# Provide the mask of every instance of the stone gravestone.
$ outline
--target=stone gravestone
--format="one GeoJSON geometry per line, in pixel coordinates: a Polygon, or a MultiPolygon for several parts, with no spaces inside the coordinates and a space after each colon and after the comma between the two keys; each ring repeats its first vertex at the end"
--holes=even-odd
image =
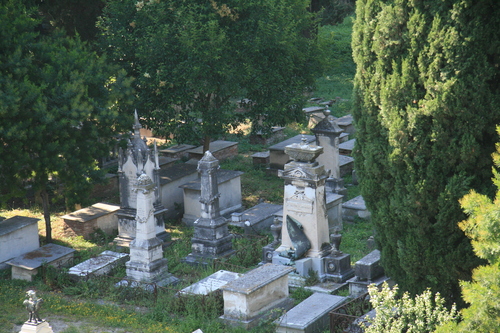
{"type": "Polygon", "coordinates": [[[228,256],[234,253],[232,246],[232,235],[229,235],[228,222],[224,217],[220,215],[217,173],[219,166],[219,161],[207,150],[205,154],[198,164],[198,170],[201,175],[201,196],[199,200],[201,204],[201,217],[194,222],[194,234],[192,240],[192,252],[183,261],[193,265],[201,264],[206,265],[210,261],[217,258],[228,256]]]}
{"type": "MultiPolygon", "coordinates": [[[[136,232],[135,237],[130,244],[130,261],[126,262],[126,268],[127,280],[132,280],[132,286],[135,286],[134,282],[143,283],[154,283],[158,285],[163,286],[179,281],[168,272],[167,259],[163,257],[162,243],[156,235],[156,228],[154,202],[156,189],[155,185],[149,176],[144,173],[137,178],[134,190],[137,192],[136,232]]],[[[126,285],[130,286],[130,284],[123,281],[117,285],[126,285]]]]}
{"type": "Polygon", "coordinates": [[[39,219],[20,216],[15,216],[0,222],[0,268],[6,266],[5,261],[19,256],[23,254],[34,250],[40,247],[38,229],[38,223],[39,219]]]}
{"type": "Polygon", "coordinates": [[[178,294],[195,295],[207,295],[213,292],[218,290],[230,282],[239,278],[242,274],[237,273],[223,270],[220,270],[203,279],[181,290],[178,294]]]}
{"type": "Polygon", "coordinates": [[[129,255],[125,253],[119,253],[111,251],[104,251],[95,258],[91,258],[77,265],[70,268],[68,272],[69,275],[75,278],[86,278],[92,275],[102,275],[106,274],[119,265],[122,264],[129,259],[129,255]]]}
{"type": "Polygon", "coordinates": [[[125,151],[120,148],[119,153],[119,166],[120,208],[117,212],[118,220],[118,235],[115,239],[116,243],[121,246],[128,246],[135,236],[135,221],[137,205],[137,194],[134,190],[134,184],[138,177],[143,173],[147,175],[153,182],[156,188],[154,194],[154,215],[156,223],[156,233],[159,239],[163,242],[167,241],[169,237],[165,230],[163,216],[166,211],[161,202],[160,177],[160,166],[158,153],[155,142],[154,152],[146,144],[146,138],[141,139],[140,130],[142,127],[138,119],[137,111],[135,111],[135,123],[133,127],[134,133],[125,151]]]}
{"type": "Polygon", "coordinates": [[[358,261],[355,265],[355,276],[348,281],[349,285],[349,291],[351,296],[356,297],[363,294],[367,292],[368,288],[368,285],[373,284],[372,283],[379,287],[383,282],[391,280],[384,275],[384,270],[382,266],[380,266],[380,250],[373,250],[373,251],[358,261]]]}

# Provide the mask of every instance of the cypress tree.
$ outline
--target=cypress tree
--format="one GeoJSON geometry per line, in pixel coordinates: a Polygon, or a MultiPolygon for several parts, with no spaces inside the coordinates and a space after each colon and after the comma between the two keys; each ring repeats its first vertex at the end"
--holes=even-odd
{"type": "Polygon", "coordinates": [[[492,194],[491,179],[491,156],[497,140],[494,125],[500,123],[500,2],[492,0],[479,1],[465,0],[422,1],[414,0],[358,0],[353,35],[353,54],[357,67],[354,96],[354,116],[357,128],[356,168],[360,177],[362,194],[372,214],[383,264],[388,274],[396,280],[402,290],[417,294],[429,287],[451,301],[460,301],[460,290],[458,280],[470,280],[471,270],[479,263],[473,254],[470,243],[456,223],[465,218],[457,201],[471,189],[492,194]]]}

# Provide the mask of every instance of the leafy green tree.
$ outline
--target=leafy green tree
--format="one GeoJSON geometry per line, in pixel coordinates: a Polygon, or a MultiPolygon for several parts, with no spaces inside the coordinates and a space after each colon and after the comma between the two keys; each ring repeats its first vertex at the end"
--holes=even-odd
{"type": "Polygon", "coordinates": [[[63,193],[69,204],[80,203],[89,191],[93,180],[100,175],[96,160],[109,152],[110,141],[120,120],[117,101],[129,94],[130,84],[124,77],[124,73],[109,65],[86,47],[78,38],[70,39],[59,34],[42,36],[35,31],[40,23],[34,11],[26,9],[18,0],[7,0],[0,8],[0,103],[0,183],[3,202],[9,197],[22,194],[27,185],[31,184],[36,193],[41,195],[46,225],[47,242],[51,241],[50,211],[51,191],[55,178],[63,188],[63,193]]]}
{"type": "Polygon", "coordinates": [[[360,325],[365,333],[424,333],[433,332],[439,324],[456,322],[458,313],[454,305],[449,311],[444,305],[445,301],[438,293],[433,296],[429,289],[413,298],[406,292],[400,297],[398,297],[398,285],[390,288],[385,281],[380,290],[377,286],[373,284],[368,287],[370,297],[370,301],[376,313],[375,317],[366,316],[366,322],[361,322],[360,325]]]}
{"type": "Polygon", "coordinates": [[[103,18],[100,23],[104,37],[103,45],[107,48],[113,60],[122,65],[130,75],[136,78],[137,106],[147,125],[161,135],[174,135],[178,141],[203,142],[206,150],[211,139],[222,134],[245,118],[253,120],[253,131],[268,130],[273,126],[304,119],[304,114],[301,110],[305,100],[304,92],[312,85],[320,67],[319,56],[316,39],[305,37],[306,32],[312,31],[314,22],[306,9],[308,1],[298,0],[207,1],[203,2],[193,0],[179,1],[172,0],[128,1],[111,0],[105,9],[103,18]],[[251,100],[243,114],[235,113],[236,101],[242,98],[251,100]]]}
{"type": "MultiPolygon", "coordinates": [[[[480,266],[473,271],[472,282],[463,281],[461,285],[463,298],[470,306],[461,311],[463,320],[459,323],[451,323],[440,328],[439,332],[497,332],[500,326],[500,305],[498,301],[500,297],[500,180],[500,173],[494,169],[494,177],[493,181],[497,189],[496,196],[494,200],[482,194],[472,191],[461,199],[460,204],[469,218],[459,223],[459,226],[471,240],[474,251],[477,256],[488,261],[488,265],[480,266]]],[[[500,145],[497,143],[497,151],[493,155],[493,160],[496,167],[500,169],[500,145]]],[[[496,129],[500,133],[500,126],[496,129]]]]}
{"type": "Polygon", "coordinates": [[[357,65],[353,112],[357,129],[357,145],[354,153],[356,166],[361,182],[361,191],[374,221],[383,265],[388,275],[394,278],[402,290],[417,294],[429,287],[451,302],[460,302],[459,280],[470,280],[472,269],[480,263],[473,254],[470,242],[458,228],[457,223],[465,218],[457,201],[472,188],[488,193],[492,193],[487,181],[491,176],[491,156],[496,138],[494,125],[500,121],[500,2],[489,0],[480,2],[469,0],[420,1],[408,0],[358,0],[353,31],[353,56],[357,65]]]}

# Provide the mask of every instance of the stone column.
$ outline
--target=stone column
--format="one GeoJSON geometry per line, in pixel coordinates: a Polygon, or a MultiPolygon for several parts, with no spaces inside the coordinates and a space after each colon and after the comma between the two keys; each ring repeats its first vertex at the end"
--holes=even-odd
{"type": "Polygon", "coordinates": [[[194,222],[194,235],[192,239],[192,253],[187,256],[184,261],[191,264],[208,264],[209,260],[230,255],[235,251],[232,248],[232,237],[229,233],[228,226],[228,222],[220,213],[219,201],[220,193],[218,192],[217,171],[219,167],[219,161],[207,150],[198,164],[198,171],[201,177],[201,197],[200,195],[201,211],[200,218],[194,222]]]}
{"type": "MultiPolygon", "coordinates": [[[[302,226],[304,232],[311,244],[310,250],[306,252],[305,257],[316,258],[320,258],[324,256],[322,245],[329,242],[329,228],[326,207],[325,182],[329,174],[325,170],[324,166],[315,161],[318,156],[323,152],[323,148],[315,145],[310,145],[304,141],[299,144],[293,144],[286,147],[285,152],[294,160],[284,165],[284,170],[280,172],[280,177],[284,179],[285,183],[284,195],[283,216],[284,221],[288,215],[298,221],[302,226]]],[[[293,243],[288,231],[287,224],[283,222],[282,229],[281,246],[275,251],[280,252],[286,252],[293,248],[293,243]]]]}
{"type": "Polygon", "coordinates": [[[154,203],[155,199],[155,185],[149,176],[143,173],[137,179],[134,189],[137,195],[136,226],[135,238],[130,242],[130,260],[126,264],[126,268],[127,278],[135,281],[147,283],[155,283],[159,285],[166,285],[177,280],[168,273],[167,259],[163,258],[162,241],[156,237],[156,228],[154,203]]]}

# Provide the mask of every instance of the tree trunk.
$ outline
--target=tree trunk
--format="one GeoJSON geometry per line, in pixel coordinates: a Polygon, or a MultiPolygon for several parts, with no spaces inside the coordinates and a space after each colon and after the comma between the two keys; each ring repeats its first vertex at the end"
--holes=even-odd
{"type": "Polygon", "coordinates": [[[205,135],[204,137],[203,146],[203,155],[208,149],[209,151],[209,147],[211,138],[209,135],[205,135]]]}
{"type": "Polygon", "coordinates": [[[40,195],[41,196],[44,215],[44,217],[46,228],[46,242],[51,244],[52,240],[52,233],[50,217],[50,205],[49,196],[45,188],[41,190],[40,195]]]}

